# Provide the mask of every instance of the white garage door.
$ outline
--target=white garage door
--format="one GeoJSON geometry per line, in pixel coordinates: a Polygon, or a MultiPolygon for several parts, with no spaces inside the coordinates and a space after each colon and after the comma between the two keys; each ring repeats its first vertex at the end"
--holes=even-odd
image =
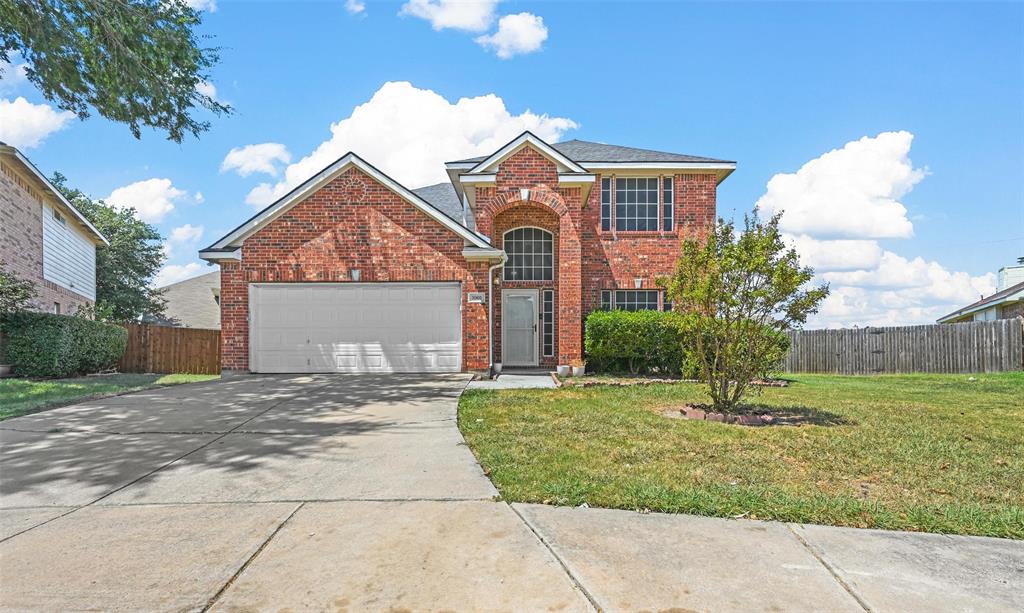
{"type": "Polygon", "coordinates": [[[457,372],[461,369],[461,291],[458,283],[282,284],[250,284],[250,369],[254,372],[274,373],[315,372],[457,372]]]}

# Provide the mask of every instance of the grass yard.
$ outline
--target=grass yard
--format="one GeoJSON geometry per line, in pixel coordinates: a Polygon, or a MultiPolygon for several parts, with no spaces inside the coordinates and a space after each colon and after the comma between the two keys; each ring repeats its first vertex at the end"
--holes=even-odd
{"type": "Polygon", "coordinates": [[[0,379],[0,420],[11,418],[112,393],[135,391],[157,386],[199,382],[219,378],[219,375],[166,374],[117,374],[113,375],[62,379],[34,380],[12,378],[0,379]]]}
{"type": "Polygon", "coordinates": [[[691,402],[708,401],[700,385],[689,383],[628,387],[567,387],[551,390],[468,390],[460,401],[459,424],[469,444],[506,500],[727,516],[849,526],[1024,538],[1024,372],[988,375],[894,375],[868,377],[795,375],[789,388],[768,388],[753,403],[800,413],[814,424],[755,427],[666,418],[663,411],[691,402]]]}

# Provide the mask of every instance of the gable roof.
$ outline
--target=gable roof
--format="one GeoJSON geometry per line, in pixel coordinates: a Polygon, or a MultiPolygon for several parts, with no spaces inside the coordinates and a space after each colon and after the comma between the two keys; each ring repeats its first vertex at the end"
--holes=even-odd
{"type": "Polygon", "coordinates": [[[568,172],[585,174],[587,171],[573,160],[546,142],[527,130],[492,154],[484,157],[467,172],[471,175],[487,171],[523,147],[528,145],[533,147],[543,155],[565,167],[568,172]]]}
{"type": "Polygon", "coordinates": [[[490,248],[490,243],[483,237],[465,226],[460,222],[396,181],[352,152],[348,152],[340,158],[314,175],[282,197],[262,210],[207,248],[199,251],[200,258],[210,260],[229,258],[238,258],[236,252],[244,240],[280,216],[320,188],[349,169],[355,167],[377,181],[436,221],[477,247],[490,248]]]}
{"type": "Polygon", "coordinates": [[[37,187],[48,193],[74,217],[78,223],[90,236],[94,243],[100,245],[109,245],[109,241],[89,221],[43,174],[35,165],[16,148],[0,141],[0,156],[10,158],[25,170],[37,183],[37,187]]]}
{"type": "Polygon", "coordinates": [[[148,315],[143,317],[143,322],[193,328],[220,329],[220,308],[217,297],[220,293],[220,270],[215,271],[164,286],[158,288],[167,304],[162,316],[156,317],[148,315]]]}
{"type": "MultiPolygon", "coordinates": [[[[549,145],[554,149],[566,157],[578,163],[625,162],[681,162],[704,163],[736,163],[732,161],[690,155],[665,152],[573,139],[549,145]]],[[[478,156],[460,160],[449,163],[458,164],[479,163],[491,156],[478,156]]]]}
{"type": "Polygon", "coordinates": [[[950,320],[967,315],[980,310],[1006,302],[1011,302],[1019,300],[1024,300],[1024,282],[1021,282],[968,305],[937,320],[940,323],[945,323],[950,320]]]}

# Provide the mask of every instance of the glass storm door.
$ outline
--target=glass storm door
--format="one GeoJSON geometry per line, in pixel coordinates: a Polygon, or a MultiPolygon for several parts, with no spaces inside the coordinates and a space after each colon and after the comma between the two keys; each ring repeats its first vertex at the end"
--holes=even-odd
{"type": "Polygon", "coordinates": [[[504,366],[535,366],[539,365],[537,336],[538,332],[538,290],[502,290],[502,361],[504,366]]]}

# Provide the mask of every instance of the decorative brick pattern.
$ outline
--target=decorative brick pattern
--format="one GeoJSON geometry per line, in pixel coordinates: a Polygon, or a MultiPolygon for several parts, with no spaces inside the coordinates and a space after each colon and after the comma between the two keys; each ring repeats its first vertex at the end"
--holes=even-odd
{"type": "Polygon", "coordinates": [[[34,307],[41,311],[52,311],[54,303],[60,303],[62,313],[71,314],[81,306],[93,304],[88,298],[43,278],[43,233],[42,210],[44,196],[34,188],[13,168],[7,164],[0,163],[0,260],[6,262],[7,268],[21,278],[35,282],[37,291],[34,307]]]}
{"type": "Polygon", "coordinates": [[[463,293],[463,369],[468,370],[488,369],[486,305],[468,303],[465,295],[470,292],[486,291],[486,263],[466,262],[461,254],[464,240],[364,173],[353,168],[339,176],[244,241],[241,263],[222,263],[221,276],[223,367],[227,370],[248,370],[248,284],[254,282],[350,282],[352,269],[360,269],[360,282],[429,281],[460,281],[463,293]]]}

